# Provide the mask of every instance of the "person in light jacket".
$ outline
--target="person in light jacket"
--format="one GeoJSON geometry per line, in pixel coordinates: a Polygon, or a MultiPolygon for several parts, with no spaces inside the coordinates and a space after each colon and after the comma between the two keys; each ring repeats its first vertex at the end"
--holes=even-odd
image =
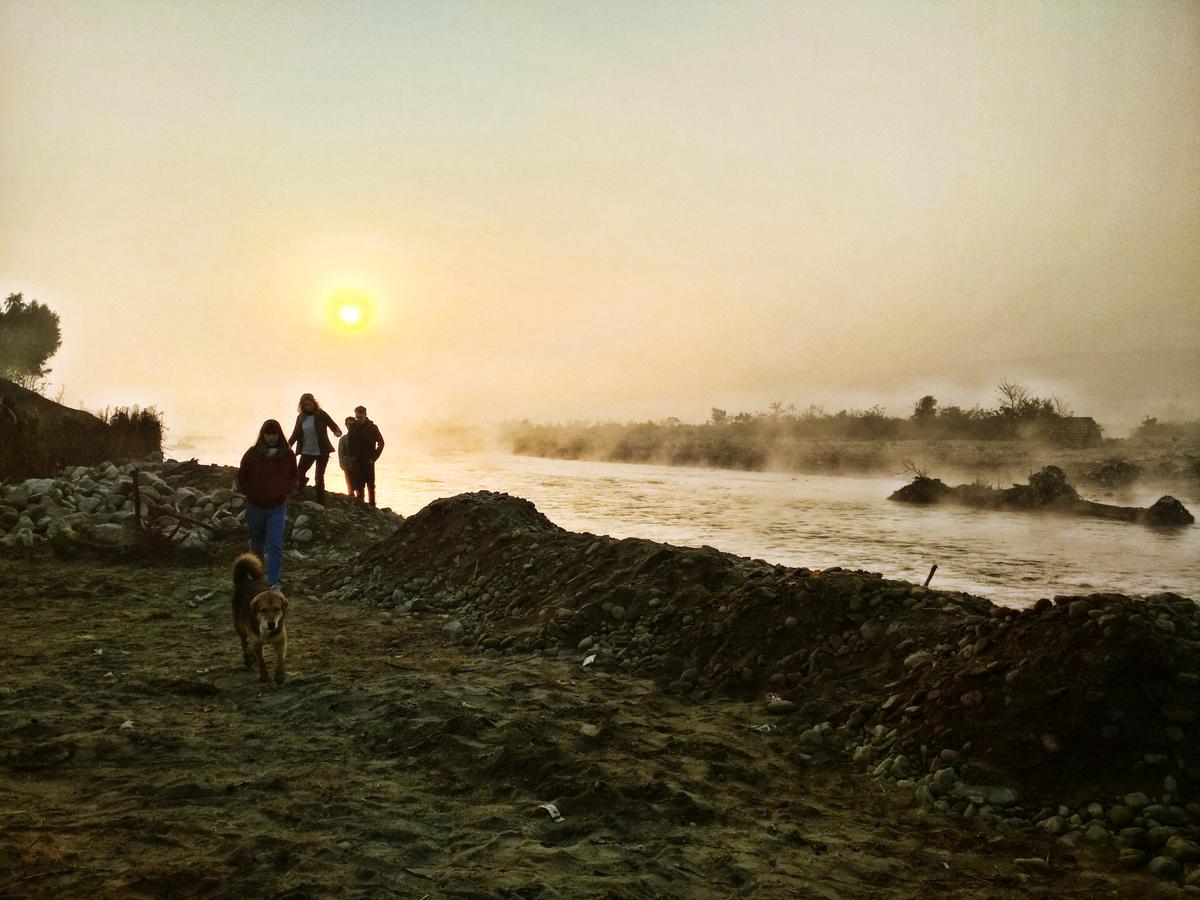
{"type": "Polygon", "coordinates": [[[348,496],[355,496],[355,469],[351,443],[351,431],[357,421],[352,417],[347,417],[344,422],[347,431],[339,440],[337,450],[339,465],[344,474],[348,496]]]}
{"type": "Polygon", "coordinates": [[[288,442],[289,446],[294,445],[300,458],[298,467],[301,493],[307,481],[307,471],[315,465],[316,472],[315,481],[317,503],[324,503],[325,473],[329,457],[335,451],[327,432],[332,431],[341,438],[343,431],[320,406],[313,394],[305,393],[300,398],[296,423],[288,442]]]}

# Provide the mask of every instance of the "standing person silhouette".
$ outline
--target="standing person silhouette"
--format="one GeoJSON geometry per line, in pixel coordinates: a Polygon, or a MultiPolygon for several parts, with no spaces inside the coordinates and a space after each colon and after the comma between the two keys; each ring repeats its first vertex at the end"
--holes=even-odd
{"type": "Polygon", "coordinates": [[[287,444],[294,445],[300,458],[298,469],[301,493],[307,480],[307,472],[315,463],[316,473],[315,481],[317,503],[324,503],[325,473],[329,457],[335,450],[327,432],[331,430],[340,438],[344,432],[322,408],[312,393],[305,393],[300,398],[296,423],[287,444]]]}
{"type": "Polygon", "coordinates": [[[254,446],[250,447],[242,457],[236,477],[236,486],[246,497],[245,518],[249,527],[251,552],[265,559],[268,585],[278,589],[281,573],[284,529],[286,520],[286,499],[298,483],[297,463],[294,455],[283,437],[282,427],[276,419],[264,421],[254,446]]]}
{"type": "Polygon", "coordinates": [[[347,417],[344,422],[347,432],[339,439],[337,450],[339,465],[344,474],[348,496],[356,496],[355,479],[355,467],[350,433],[357,422],[354,417],[347,417]]]}
{"type": "Polygon", "coordinates": [[[354,494],[357,499],[362,500],[365,491],[369,497],[370,506],[376,506],[375,485],[375,463],[384,449],[384,440],[376,424],[366,416],[366,407],[361,405],[355,408],[355,424],[349,433],[351,452],[355,465],[354,494]]]}

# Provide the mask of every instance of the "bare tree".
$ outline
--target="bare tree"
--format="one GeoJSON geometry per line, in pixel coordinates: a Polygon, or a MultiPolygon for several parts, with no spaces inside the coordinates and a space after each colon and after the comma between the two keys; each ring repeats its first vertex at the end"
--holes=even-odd
{"type": "Polygon", "coordinates": [[[999,408],[1001,413],[1008,416],[1019,416],[1028,409],[1033,400],[1032,393],[1028,387],[1005,379],[1001,381],[997,387],[997,392],[1000,399],[1000,404],[999,408]]]}

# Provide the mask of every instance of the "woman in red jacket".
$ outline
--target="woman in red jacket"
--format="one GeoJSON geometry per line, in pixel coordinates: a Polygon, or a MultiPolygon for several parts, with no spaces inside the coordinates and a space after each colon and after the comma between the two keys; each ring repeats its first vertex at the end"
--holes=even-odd
{"type": "Polygon", "coordinates": [[[245,517],[250,531],[250,550],[261,558],[265,557],[268,584],[273,588],[278,588],[281,574],[284,529],[286,520],[286,499],[298,484],[297,463],[294,455],[283,437],[282,426],[274,419],[263,422],[256,444],[245,452],[237,474],[237,487],[246,497],[245,517]]]}

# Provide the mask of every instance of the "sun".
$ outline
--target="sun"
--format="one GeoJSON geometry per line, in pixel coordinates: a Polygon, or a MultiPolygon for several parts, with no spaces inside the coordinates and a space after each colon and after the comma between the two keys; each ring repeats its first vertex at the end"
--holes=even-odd
{"type": "Polygon", "coordinates": [[[326,325],[332,330],[347,336],[360,334],[370,329],[374,323],[377,313],[377,305],[372,293],[361,285],[348,285],[343,284],[334,287],[325,292],[322,304],[326,325]]]}

